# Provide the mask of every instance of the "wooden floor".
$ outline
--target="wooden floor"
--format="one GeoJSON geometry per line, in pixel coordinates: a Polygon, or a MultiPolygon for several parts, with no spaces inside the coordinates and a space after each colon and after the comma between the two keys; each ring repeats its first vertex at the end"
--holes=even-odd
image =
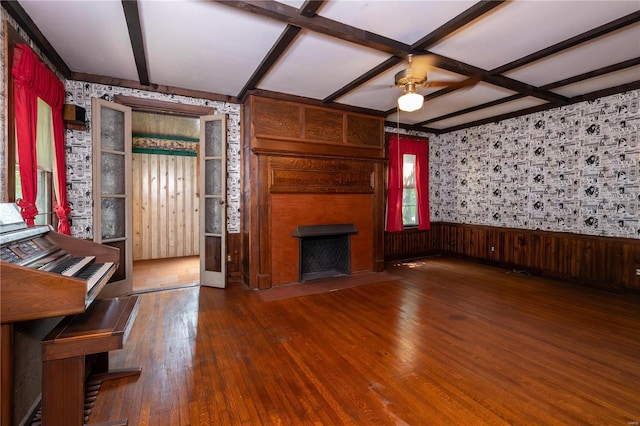
{"type": "Polygon", "coordinates": [[[199,283],[200,265],[198,256],[183,257],[145,260],[133,261],[133,277],[132,284],[134,292],[144,292],[172,288],[199,283]]]}
{"type": "Polygon", "coordinates": [[[125,379],[104,383],[91,416],[90,423],[128,417],[131,425],[504,425],[631,425],[640,421],[640,295],[613,294],[531,277],[463,261],[437,257],[386,268],[397,278],[318,294],[267,301],[239,283],[223,289],[195,287],[142,294],[139,314],[124,349],[111,353],[111,367],[142,366],[142,374],[137,380],[125,379]]]}

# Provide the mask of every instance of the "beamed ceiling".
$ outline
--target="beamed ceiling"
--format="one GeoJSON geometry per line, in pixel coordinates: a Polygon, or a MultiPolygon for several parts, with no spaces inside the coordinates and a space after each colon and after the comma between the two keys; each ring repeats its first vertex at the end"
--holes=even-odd
{"type": "Polygon", "coordinates": [[[405,128],[442,133],[640,88],[640,1],[577,1],[557,0],[465,1],[363,1],[359,0],[295,1],[40,1],[2,1],[3,5],[66,78],[241,103],[252,93],[376,114],[385,118],[390,126],[399,122],[405,128]],[[418,87],[418,92],[426,98],[423,108],[411,113],[397,111],[397,99],[403,89],[394,86],[394,74],[406,68],[407,55],[432,55],[433,65],[428,74],[429,80],[474,83],[460,87],[418,87]]]}

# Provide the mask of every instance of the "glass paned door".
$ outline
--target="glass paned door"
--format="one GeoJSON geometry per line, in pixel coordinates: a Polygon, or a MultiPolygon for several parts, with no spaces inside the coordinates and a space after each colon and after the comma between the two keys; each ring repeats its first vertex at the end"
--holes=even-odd
{"type": "Polygon", "coordinates": [[[201,132],[199,156],[200,177],[200,186],[201,190],[199,203],[200,231],[200,275],[201,285],[224,288],[226,284],[226,137],[226,114],[213,115],[201,117],[201,132]]]}
{"type": "Polygon", "coordinates": [[[92,101],[93,176],[93,234],[95,242],[119,248],[120,252],[119,268],[103,291],[108,297],[131,293],[132,289],[132,228],[131,173],[132,169],[131,156],[131,108],[95,98],[92,101]]]}

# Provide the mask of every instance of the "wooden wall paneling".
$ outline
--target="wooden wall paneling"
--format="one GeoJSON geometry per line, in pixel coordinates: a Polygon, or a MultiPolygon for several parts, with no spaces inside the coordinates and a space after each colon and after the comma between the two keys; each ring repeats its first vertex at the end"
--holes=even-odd
{"type": "Polygon", "coordinates": [[[284,139],[299,139],[303,138],[303,111],[301,106],[292,103],[257,97],[251,97],[252,117],[251,125],[252,127],[251,132],[253,137],[267,136],[278,137],[284,139]]]}
{"type": "Polygon", "coordinates": [[[382,121],[377,117],[364,116],[353,114],[347,114],[347,128],[346,143],[354,145],[365,145],[377,148],[381,148],[383,145],[383,138],[384,134],[382,121]]]}
{"type": "Polygon", "coordinates": [[[188,219],[185,214],[186,193],[185,192],[186,175],[188,171],[185,167],[185,161],[177,161],[176,164],[173,184],[175,190],[170,193],[174,199],[173,215],[177,224],[174,228],[174,249],[177,254],[182,253],[188,253],[189,251],[186,245],[186,231],[187,233],[186,222],[188,219]]]}
{"type": "Polygon", "coordinates": [[[142,250],[141,231],[142,226],[143,210],[140,184],[141,178],[141,167],[139,163],[141,161],[141,157],[134,153],[132,156],[132,206],[134,214],[132,216],[132,228],[133,236],[132,240],[133,260],[141,259],[142,250]]]}
{"type": "Polygon", "coordinates": [[[255,233],[258,237],[257,254],[258,262],[257,277],[257,288],[262,289],[267,289],[271,287],[271,225],[270,203],[271,195],[269,192],[268,171],[268,157],[257,155],[258,163],[257,171],[258,175],[257,184],[257,193],[255,233]]]}
{"type": "Polygon", "coordinates": [[[640,290],[640,278],[635,271],[640,268],[640,240],[571,234],[542,231],[435,222],[431,226],[432,245],[422,239],[414,246],[414,234],[409,231],[385,235],[385,257],[387,261],[413,258],[422,256],[429,247],[435,252],[446,254],[460,255],[494,264],[498,266],[528,271],[533,274],[615,291],[640,290]],[[447,240],[458,239],[457,245],[447,240]]]}
{"type": "Polygon", "coordinates": [[[166,210],[167,214],[167,241],[166,245],[167,249],[167,257],[177,257],[183,255],[178,249],[178,234],[179,223],[181,222],[181,218],[177,216],[176,192],[177,186],[178,169],[181,162],[177,156],[167,156],[166,160],[168,164],[166,178],[166,184],[167,206],[166,210]]]}
{"type": "Polygon", "coordinates": [[[325,109],[321,109],[309,107],[304,107],[304,139],[333,142],[336,143],[343,143],[344,137],[344,126],[343,113],[338,111],[330,111],[325,109]]]}
{"type": "Polygon", "coordinates": [[[385,164],[381,162],[375,162],[372,180],[373,182],[373,230],[373,263],[372,270],[378,272],[384,271],[384,240],[385,200],[384,188],[385,170],[385,164]]]}
{"type": "Polygon", "coordinates": [[[436,252],[434,245],[436,239],[434,235],[438,230],[433,228],[429,231],[423,230],[411,229],[399,232],[385,233],[384,238],[384,242],[385,260],[404,260],[411,259],[423,256],[428,256],[436,252]]]}
{"type": "Polygon", "coordinates": [[[241,273],[240,260],[241,250],[241,246],[242,234],[238,233],[232,233],[234,234],[227,233],[227,253],[230,259],[227,263],[227,274],[229,281],[234,282],[238,282],[242,280],[241,273]]]}
{"type": "Polygon", "coordinates": [[[196,192],[195,157],[167,155],[157,155],[134,153],[133,158],[134,189],[133,194],[134,214],[133,226],[134,238],[133,242],[134,260],[151,259],[197,255],[199,251],[198,238],[198,213],[196,192]]]}
{"type": "Polygon", "coordinates": [[[595,239],[590,239],[592,242],[592,252],[591,261],[590,280],[595,283],[607,281],[607,273],[606,254],[612,245],[603,240],[595,239]]]}
{"type": "Polygon", "coordinates": [[[488,247],[488,240],[487,231],[484,227],[477,230],[476,237],[475,242],[476,240],[476,250],[474,256],[479,258],[486,259],[490,255],[490,251],[488,247]]]}
{"type": "Polygon", "coordinates": [[[610,244],[607,251],[607,269],[606,280],[612,283],[624,283],[625,269],[632,269],[631,263],[625,263],[625,245],[610,244]]]}
{"type": "Polygon", "coordinates": [[[158,215],[158,227],[156,231],[157,235],[158,257],[163,258],[168,257],[168,240],[167,236],[169,227],[168,225],[169,219],[167,210],[168,206],[168,196],[167,192],[168,172],[167,174],[168,167],[166,155],[156,155],[158,162],[158,210],[156,211],[158,215]]]}
{"type": "Polygon", "coordinates": [[[628,279],[623,282],[624,285],[628,287],[640,290],[640,275],[636,273],[636,270],[640,270],[640,241],[636,244],[628,244],[628,249],[626,250],[626,254],[624,262],[625,265],[629,265],[628,279]]]}
{"type": "Polygon", "coordinates": [[[468,226],[463,226],[464,240],[463,255],[470,257],[475,257],[477,249],[476,239],[477,237],[477,233],[475,228],[468,226]]]}

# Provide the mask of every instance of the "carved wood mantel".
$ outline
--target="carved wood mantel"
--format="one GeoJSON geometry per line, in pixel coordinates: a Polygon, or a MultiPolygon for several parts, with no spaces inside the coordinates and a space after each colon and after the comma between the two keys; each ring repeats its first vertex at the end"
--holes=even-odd
{"type": "Polygon", "coordinates": [[[379,271],[383,270],[383,183],[384,159],[382,118],[289,102],[252,96],[245,105],[243,216],[243,275],[246,283],[252,288],[262,289],[298,281],[298,244],[291,235],[297,226],[336,223],[354,223],[360,232],[354,237],[351,262],[354,272],[379,271]]]}

